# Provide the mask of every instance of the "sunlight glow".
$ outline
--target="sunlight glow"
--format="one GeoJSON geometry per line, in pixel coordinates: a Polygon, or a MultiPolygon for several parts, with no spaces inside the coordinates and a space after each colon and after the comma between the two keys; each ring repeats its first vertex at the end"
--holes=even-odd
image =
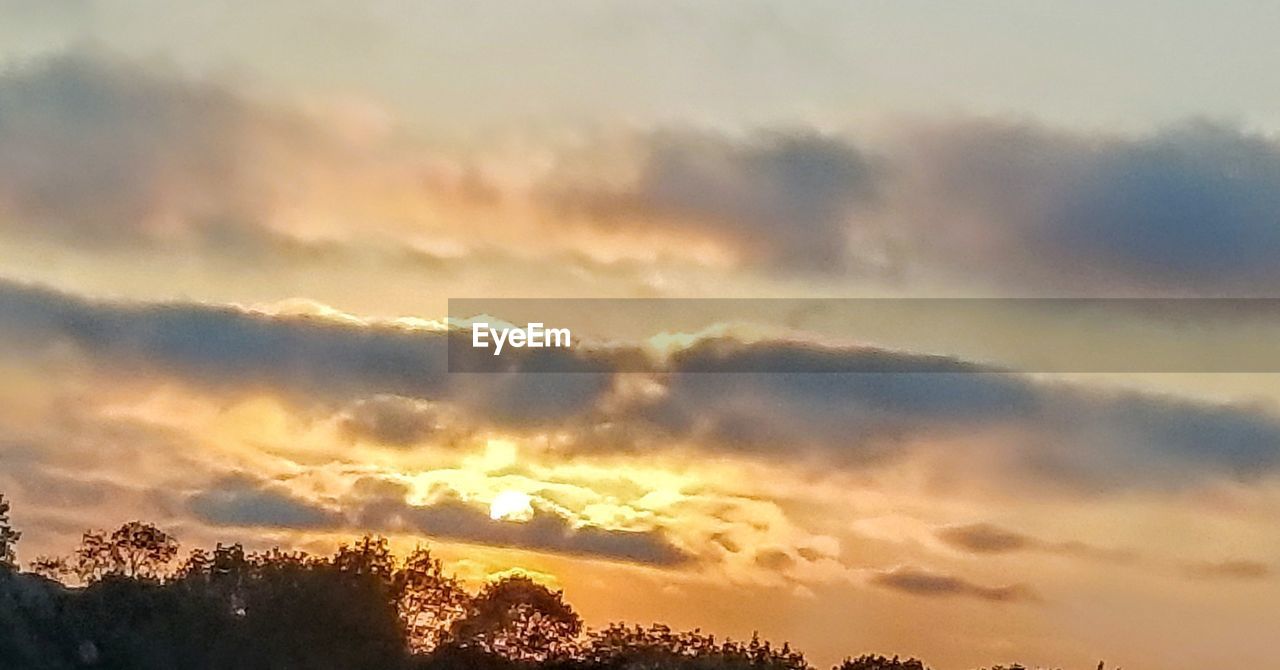
{"type": "Polygon", "coordinates": [[[532,498],[527,494],[517,491],[510,490],[499,493],[490,504],[490,517],[495,520],[526,521],[532,518],[534,511],[532,505],[532,498]]]}

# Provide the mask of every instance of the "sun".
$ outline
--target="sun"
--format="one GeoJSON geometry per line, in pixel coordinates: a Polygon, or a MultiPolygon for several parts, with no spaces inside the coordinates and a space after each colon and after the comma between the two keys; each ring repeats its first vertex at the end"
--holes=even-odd
{"type": "Polygon", "coordinates": [[[532,498],[527,494],[519,491],[507,490],[496,495],[490,505],[490,517],[495,520],[526,521],[533,517],[534,511],[532,505],[532,498]]]}

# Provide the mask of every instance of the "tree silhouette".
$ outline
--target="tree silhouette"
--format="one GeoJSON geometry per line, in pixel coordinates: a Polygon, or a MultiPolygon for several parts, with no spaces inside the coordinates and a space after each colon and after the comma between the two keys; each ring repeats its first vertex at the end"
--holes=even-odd
{"type": "Polygon", "coordinates": [[[398,612],[406,633],[411,650],[419,653],[432,651],[445,640],[452,625],[466,613],[468,596],[455,579],[444,574],[441,561],[433,557],[429,549],[419,546],[406,558],[400,569],[395,572],[393,586],[398,612]]]}
{"type": "Polygon", "coordinates": [[[898,656],[888,658],[878,655],[865,655],[852,659],[846,659],[832,670],[929,670],[919,659],[913,659],[900,660],[898,656]]]}
{"type": "Polygon", "coordinates": [[[75,573],[65,557],[41,555],[31,560],[29,564],[29,570],[34,574],[53,580],[61,580],[75,573]]]}
{"type": "Polygon", "coordinates": [[[71,569],[86,583],[96,582],[107,576],[115,576],[145,580],[155,580],[161,577],[170,563],[177,555],[179,547],[177,540],[152,524],[132,521],[124,524],[109,535],[101,531],[89,531],[83,534],[80,546],[76,549],[70,562],[71,569]]]}
{"type": "Polygon", "coordinates": [[[526,662],[538,662],[572,656],[575,640],[582,628],[581,619],[564,600],[560,591],[552,591],[523,575],[505,577],[487,585],[471,602],[464,617],[455,623],[451,632],[451,642],[462,648],[471,648],[512,660],[526,662]]]}
{"type": "Polygon", "coordinates": [[[334,567],[341,573],[348,575],[367,576],[388,582],[392,579],[396,561],[390,551],[386,538],[366,535],[352,545],[341,544],[332,561],[334,567]]]}
{"type": "MultiPolygon", "coordinates": [[[[274,550],[246,557],[251,568],[241,594],[225,605],[236,619],[244,641],[235,652],[237,661],[223,667],[278,668],[395,668],[405,655],[405,641],[388,585],[389,553],[381,538],[365,538],[352,547],[343,546],[332,559],[274,550]]],[[[234,552],[229,552],[229,570],[211,581],[231,580],[236,573],[234,552]]],[[[220,562],[215,558],[212,563],[216,569],[220,562]]]]}
{"type": "Polygon", "coordinates": [[[730,640],[719,642],[714,636],[695,631],[675,632],[665,625],[653,624],[647,628],[613,624],[601,630],[592,631],[580,654],[582,661],[588,668],[640,670],[659,670],[673,668],[696,670],[725,670],[737,668],[757,668],[763,670],[810,670],[802,653],[793,651],[786,643],[777,648],[753,635],[751,642],[741,643],[730,640]]]}
{"type": "Polygon", "coordinates": [[[13,528],[9,519],[10,505],[5,498],[4,494],[0,493],[0,570],[13,570],[17,568],[17,562],[15,545],[21,537],[21,533],[13,528]]]}

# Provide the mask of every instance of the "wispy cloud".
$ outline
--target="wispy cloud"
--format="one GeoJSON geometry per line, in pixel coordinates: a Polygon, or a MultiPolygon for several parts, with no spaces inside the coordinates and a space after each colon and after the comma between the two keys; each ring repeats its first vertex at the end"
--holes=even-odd
{"type": "Polygon", "coordinates": [[[1274,569],[1271,565],[1258,561],[1242,559],[1235,559],[1213,562],[1198,562],[1187,564],[1185,568],[1185,573],[1192,578],[1210,580],[1259,580],[1271,577],[1274,573],[1274,569]]]}
{"type": "Polygon", "coordinates": [[[881,587],[917,596],[937,598],[960,597],[969,598],[996,603],[1016,603],[1035,602],[1040,599],[1036,592],[1028,586],[1020,584],[1003,586],[983,586],[955,576],[932,572],[909,566],[903,566],[887,572],[880,573],[871,578],[871,583],[881,587]]]}
{"type": "Polygon", "coordinates": [[[1051,541],[986,523],[973,524],[945,527],[937,531],[937,537],[953,548],[977,554],[1008,554],[1022,552],[1038,552],[1110,562],[1131,562],[1139,559],[1135,553],[1128,550],[1103,547],[1075,540],[1067,541],[1051,541]]]}

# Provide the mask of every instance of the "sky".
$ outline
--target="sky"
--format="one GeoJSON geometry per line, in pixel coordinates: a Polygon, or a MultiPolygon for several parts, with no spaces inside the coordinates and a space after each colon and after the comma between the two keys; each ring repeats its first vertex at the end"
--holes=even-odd
{"type": "MultiPolygon", "coordinates": [[[[943,670],[1014,661],[1051,666],[1179,669],[1270,664],[1280,591],[1280,387],[1274,373],[1128,370],[846,374],[708,374],[705,367],[766,360],[785,370],[814,361],[867,361],[900,371],[938,354],[997,358],[1035,326],[1071,347],[1083,326],[993,313],[980,332],[923,332],[908,316],[888,331],[805,331],[812,321],[745,335],[730,324],[686,330],[675,312],[619,312],[607,330],[617,346],[563,359],[592,373],[453,374],[447,367],[448,298],[1269,298],[1280,294],[1280,50],[1274,39],[1280,7],[1256,2],[334,2],[0,1],[0,490],[12,500],[21,560],[71,550],[82,531],[144,518],[173,531],[188,548],[223,541],[324,551],[360,532],[386,533],[400,549],[427,541],[471,584],[517,569],[565,592],[591,625],[622,620],[789,640],[822,664],[865,652],[920,656],[943,670]],[[623,351],[658,336],[682,352],[663,372],[629,372],[623,351]]],[[[1208,346],[1267,349],[1277,319],[1237,306],[1218,315],[1213,336],[1176,319],[1112,327],[1108,340],[1157,359],[1208,346]]]]}

